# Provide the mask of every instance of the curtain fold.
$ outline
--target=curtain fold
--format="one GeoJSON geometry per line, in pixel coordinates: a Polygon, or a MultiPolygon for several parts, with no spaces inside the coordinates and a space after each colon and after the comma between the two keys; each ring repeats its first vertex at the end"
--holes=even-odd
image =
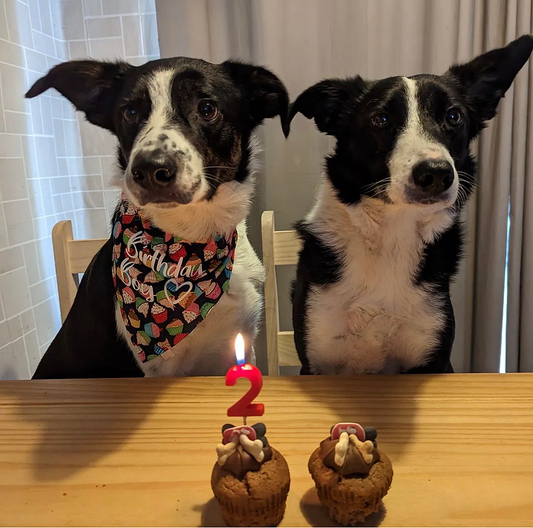
{"type": "MultiPolygon", "coordinates": [[[[305,88],[325,77],[361,75],[370,78],[421,73],[442,73],[453,63],[468,60],[488,49],[503,45],[524,33],[532,33],[532,0],[156,0],[161,56],[193,56],[216,62],[235,57],[267,65],[284,81],[293,99],[305,88]]],[[[506,259],[507,223],[509,204],[512,218],[509,241],[509,268],[506,351],[508,370],[533,370],[533,280],[533,221],[532,156],[533,112],[531,72],[531,68],[521,73],[500,107],[500,114],[482,134],[479,144],[479,188],[464,215],[468,233],[465,259],[451,292],[457,323],[457,332],[452,361],[457,371],[498,371],[500,366],[506,259]]],[[[269,120],[260,131],[263,147],[261,173],[258,180],[258,191],[250,219],[250,239],[260,254],[259,220],[262,209],[274,210],[278,229],[290,229],[293,222],[302,218],[312,206],[325,155],[332,148],[333,140],[317,132],[312,122],[298,115],[293,122],[289,140],[284,139],[277,120],[269,120]]],[[[280,319],[283,329],[291,329],[288,292],[292,271],[283,270],[279,275],[280,319]]]]}
{"type": "MultiPolygon", "coordinates": [[[[533,145],[533,69],[528,62],[515,82],[512,110],[512,128],[510,186],[510,213],[508,298],[507,311],[506,366],[508,372],[533,371],[533,229],[533,218],[531,213],[533,190],[533,159],[531,150],[533,145]]],[[[508,1],[509,11],[508,31],[517,35],[525,33],[533,33],[533,0],[516,0],[508,1]]]]}
{"type": "MultiPolygon", "coordinates": [[[[479,157],[479,184],[477,202],[476,270],[474,307],[472,365],[474,371],[498,372],[501,364],[509,372],[533,369],[533,335],[530,326],[533,319],[532,288],[533,268],[526,266],[532,259],[532,237],[533,220],[526,207],[527,195],[531,196],[533,183],[533,168],[530,149],[533,143],[533,115],[531,105],[531,91],[533,87],[533,70],[528,62],[518,75],[499,108],[499,115],[482,134],[479,157]],[[507,296],[505,292],[506,263],[508,267],[507,296]],[[506,330],[502,338],[502,320],[506,320],[506,330]],[[502,346],[505,357],[500,361],[502,346]],[[508,241],[508,261],[506,247],[508,241]]],[[[523,34],[533,32],[532,0],[504,0],[495,2],[484,1],[483,20],[483,50],[501,46],[523,34]]]]}

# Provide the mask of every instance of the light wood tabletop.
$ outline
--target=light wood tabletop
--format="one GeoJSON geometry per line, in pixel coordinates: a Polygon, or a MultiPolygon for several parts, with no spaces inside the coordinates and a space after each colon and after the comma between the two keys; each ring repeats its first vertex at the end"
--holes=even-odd
{"type": "MultiPolygon", "coordinates": [[[[161,379],[0,382],[0,525],[213,526],[223,523],[210,488],[210,475],[222,424],[227,422],[226,409],[246,391],[247,381],[239,381],[236,387],[226,387],[223,378],[193,378],[185,379],[161,379]]],[[[330,525],[321,508],[306,466],[309,456],[337,421],[354,421],[378,427],[378,446],[391,457],[395,473],[392,487],[380,512],[369,519],[369,523],[385,526],[533,526],[533,374],[458,374],[435,376],[373,376],[346,378],[314,377],[264,378],[264,387],[257,401],[264,402],[268,440],[288,459],[292,480],[283,526],[330,525]]]]}

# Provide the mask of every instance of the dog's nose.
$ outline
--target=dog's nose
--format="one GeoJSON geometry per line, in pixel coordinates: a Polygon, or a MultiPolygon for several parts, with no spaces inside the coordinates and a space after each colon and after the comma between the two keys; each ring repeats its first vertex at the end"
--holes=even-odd
{"type": "Polygon", "coordinates": [[[171,158],[161,159],[151,159],[138,154],[135,158],[131,170],[133,180],[136,184],[147,190],[157,191],[170,185],[176,180],[177,170],[176,164],[171,158]]]}
{"type": "Polygon", "coordinates": [[[418,163],[413,169],[413,180],[418,189],[429,195],[435,196],[440,194],[450,188],[454,180],[454,171],[452,166],[448,161],[440,159],[430,159],[418,163]]]}

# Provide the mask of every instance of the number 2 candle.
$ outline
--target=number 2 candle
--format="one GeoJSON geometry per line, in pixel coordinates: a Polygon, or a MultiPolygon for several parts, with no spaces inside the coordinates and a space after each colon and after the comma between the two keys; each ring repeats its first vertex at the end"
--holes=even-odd
{"type": "Polygon", "coordinates": [[[245,363],[245,349],[243,336],[239,333],[236,338],[235,343],[235,351],[238,364],[230,368],[226,375],[226,386],[234,386],[239,378],[245,378],[250,381],[251,386],[247,393],[238,401],[228,409],[227,416],[242,416],[246,425],[246,416],[262,416],[264,413],[264,404],[260,403],[252,403],[259,393],[262,387],[262,376],[260,370],[253,365],[245,363]]]}

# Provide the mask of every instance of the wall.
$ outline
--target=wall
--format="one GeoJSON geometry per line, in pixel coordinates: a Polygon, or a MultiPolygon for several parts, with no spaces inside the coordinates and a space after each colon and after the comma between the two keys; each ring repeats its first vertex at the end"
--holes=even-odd
{"type": "Polygon", "coordinates": [[[72,220],[75,237],[82,238],[107,236],[109,218],[119,193],[106,187],[113,167],[115,140],[106,132],[86,123],[58,93],[52,90],[29,102],[22,96],[35,80],[60,61],[87,57],[111,59],[120,58],[138,64],[159,56],[154,2],[150,0],[14,0],[0,0],[0,379],[22,379],[30,377],[60,326],[60,321],[51,238],[52,227],[58,220],[72,220]]]}

